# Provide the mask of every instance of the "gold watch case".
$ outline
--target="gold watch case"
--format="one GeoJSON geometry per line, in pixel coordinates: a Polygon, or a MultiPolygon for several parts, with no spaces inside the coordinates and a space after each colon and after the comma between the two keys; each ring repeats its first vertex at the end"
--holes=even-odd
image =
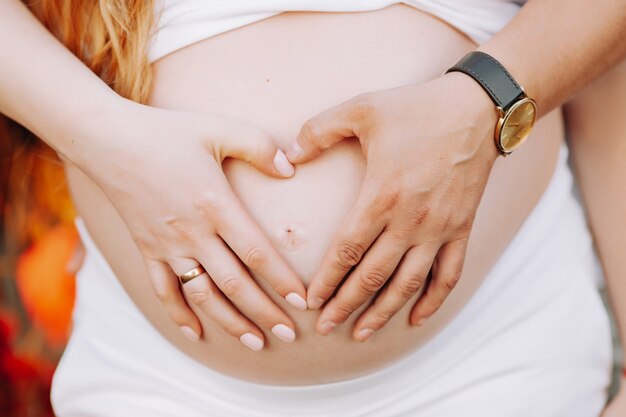
{"type": "Polygon", "coordinates": [[[495,140],[497,146],[504,156],[508,156],[511,152],[521,146],[530,133],[535,122],[537,114],[537,107],[535,102],[528,97],[524,97],[512,105],[505,113],[502,108],[498,107],[500,117],[495,130],[495,140]]]}

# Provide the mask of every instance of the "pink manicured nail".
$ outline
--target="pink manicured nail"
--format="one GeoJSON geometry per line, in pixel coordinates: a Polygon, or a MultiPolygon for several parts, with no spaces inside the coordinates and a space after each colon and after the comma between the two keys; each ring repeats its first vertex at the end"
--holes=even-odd
{"type": "Polygon", "coordinates": [[[271,332],[276,336],[282,340],[290,343],[294,341],[296,336],[294,330],[284,324],[278,324],[272,327],[271,332]]]}
{"type": "Polygon", "coordinates": [[[191,327],[187,326],[181,326],[180,329],[183,334],[189,339],[194,342],[196,342],[199,340],[199,336],[191,327]]]}
{"type": "Polygon", "coordinates": [[[287,151],[287,155],[289,159],[293,159],[297,158],[302,155],[303,151],[303,150],[297,141],[294,141],[292,145],[287,151]]]}
{"type": "Polygon", "coordinates": [[[356,335],[359,340],[363,342],[367,340],[370,336],[374,334],[374,330],[373,330],[369,328],[365,328],[360,330],[359,330],[356,335]]]}
{"type": "Polygon", "coordinates": [[[263,349],[264,343],[262,339],[252,333],[248,332],[240,336],[240,341],[246,346],[251,349],[255,351],[259,351],[263,349]]]}
{"type": "Polygon", "coordinates": [[[308,305],[309,309],[315,310],[320,308],[323,303],[324,303],[324,299],[320,297],[314,297],[309,301],[308,305]]]}
{"type": "Polygon", "coordinates": [[[279,149],[278,149],[273,159],[274,165],[279,173],[286,177],[291,177],[294,173],[294,168],[288,160],[285,154],[279,149]]]}
{"type": "Polygon", "coordinates": [[[321,326],[321,332],[323,336],[330,334],[337,326],[337,324],[331,321],[325,321],[321,326]]]}
{"type": "Polygon", "coordinates": [[[303,297],[302,297],[298,294],[294,292],[293,292],[286,295],[285,298],[287,302],[299,310],[303,311],[307,310],[307,304],[303,297]]]}

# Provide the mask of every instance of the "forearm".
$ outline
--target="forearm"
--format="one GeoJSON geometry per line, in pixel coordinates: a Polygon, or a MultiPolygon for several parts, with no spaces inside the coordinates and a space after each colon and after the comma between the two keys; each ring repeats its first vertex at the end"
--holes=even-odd
{"type": "Polygon", "coordinates": [[[626,56],[626,0],[599,0],[592,2],[581,0],[530,0],[507,26],[478,49],[495,56],[510,72],[513,76],[524,88],[527,94],[537,102],[540,117],[563,103],[574,93],[626,56]]]}
{"type": "Polygon", "coordinates": [[[614,306],[622,338],[626,337],[626,258],[624,254],[626,243],[626,121],[626,60],[580,93],[566,108],[571,149],[578,179],[605,274],[611,299],[614,306]]]}
{"type": "Polygon", "coordinates": [[[100,121],[105,109],[109,108],[118,96],[43,27],[21,2],[16,0],[2,0],[0,4],[0,53],[2,64],[0,68],[0,112],[22,124],[46,142],[58,152],[70,159],[85,153],[86,139],[84,133],[95,128],[106,128],[100,121]]]}

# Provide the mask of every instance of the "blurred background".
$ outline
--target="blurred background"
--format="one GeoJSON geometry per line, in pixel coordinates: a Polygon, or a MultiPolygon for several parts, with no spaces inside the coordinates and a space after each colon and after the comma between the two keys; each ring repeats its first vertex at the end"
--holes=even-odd
{"type": "Polygon", "coordinates": [[[49,395],[51,379],[70,332],[71,314],[75,291],[74,276],[81,263],[81,245],[73,225],[74,213],[64,178],[62,166],[55,153],[20,126],[0,117],[0,392],[0,417],[52,416],[49,395]]]}

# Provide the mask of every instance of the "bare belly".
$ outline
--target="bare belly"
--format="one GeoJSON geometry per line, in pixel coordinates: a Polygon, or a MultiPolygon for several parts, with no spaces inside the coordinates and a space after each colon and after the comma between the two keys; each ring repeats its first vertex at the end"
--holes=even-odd
{"type": "MultiPolygon", "coordinates": [[[[267,129],[283,148],[293,140],[303,122],[317,112],[364,92],[426,81],[435,77],[475,45],[443,22],[408,6],[398,5],[378,11],[363,13],[287,13],[208,39],[169,55],[156,63],[157,74],[151,105],[229,115],[267,129]]],[[[560,111],[542,118],[527,145],[506,160],[498,158],[476,220],[462,281],[438,314],[419,330],[408,325],[409,303],[387,326],[364,344],[353,341],[349,332],[359,312],[327,338],[316,334],[313,326],[319,311],[297,312],[260,282],[273,299],[290,315],[296,324],[297,338],[293,344],[283,343],[267,332],[265,350],[254,353],[202,315],[205,339],[195,344],[186,340],[168,317],[151,291],[140,255],[121,219],[98,188],[76,168],[68,165],[67,172],[75,202],[94,239],[129,295],[157,330],[181,350],[206,366],[238,378],[264,383],[293,385],[336,381],[368,373],[398,360],[439,332],[469,299],[536,203],[551,177],[562,136],[560,111]]],[[[226,175],[238,196],[289,264],[307,284],[317,269],[330,240],[354,202],[364,174],[365,162],[357,141],[344,141],[313,161],[297,167],[295,176],[286,180],[266,177],[242,161],[227,160],[224,164],[226,175]]]]}

